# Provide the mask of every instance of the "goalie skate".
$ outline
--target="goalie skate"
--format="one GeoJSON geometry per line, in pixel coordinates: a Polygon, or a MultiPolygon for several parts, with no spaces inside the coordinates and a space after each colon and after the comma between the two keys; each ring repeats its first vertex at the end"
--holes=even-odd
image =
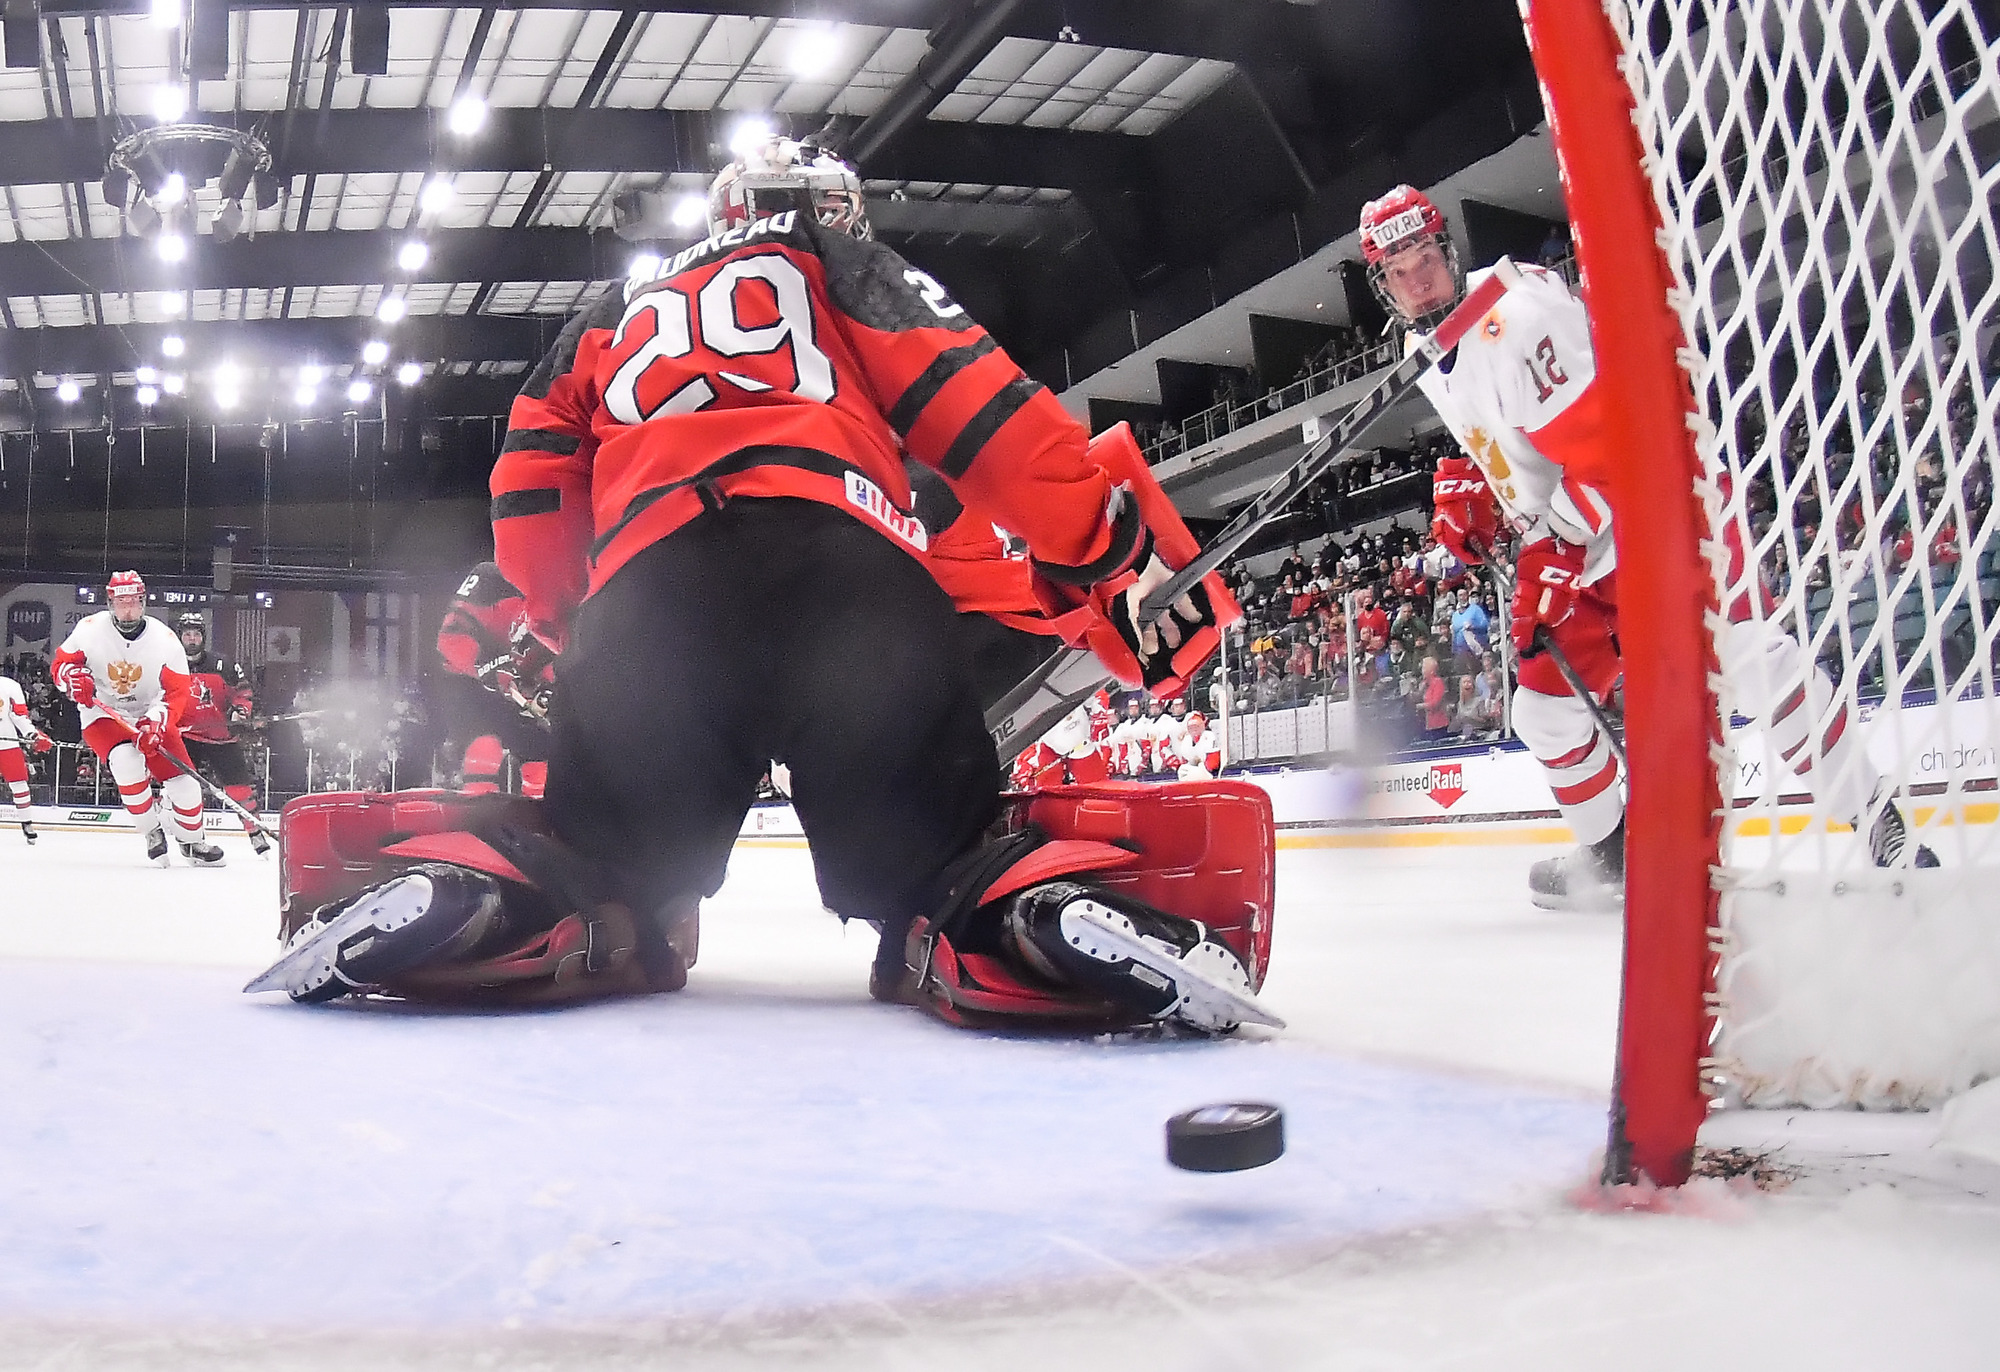
{"type": "Polygon", "coordinates": [[[449,943],[484,928],[499,911],[499,885],[485,874],[443,864],[425,864],[328,910],[299,928],[276,963],[245,986],[246,995],[283,989],[296,1001],[312,1003],[367,989],[434,956],[449,943]]]}
{"type": "MultiPolygon", "coordinates": [[[[1109,965],[1126,960],[1156,977],[1173,996],[1169,1007],[1154,1017],[1170,1018],[1207,1033],[1227,1033],[1246,1022],[1282,1029],[1285,1022],[1262,1006],[1249,989],[1248,978],[1240,961],[1227,948],[1204,935],[1186,952],[1167,940],[1141,933],[1130,916],[1087,896],[1071,899],[1062,906],[1059,924],[1064,939],[1078,952],[1109,965]]],[[[1150,980],[1142,973],[1134,973],[1138,980],[1150,980]]]]}

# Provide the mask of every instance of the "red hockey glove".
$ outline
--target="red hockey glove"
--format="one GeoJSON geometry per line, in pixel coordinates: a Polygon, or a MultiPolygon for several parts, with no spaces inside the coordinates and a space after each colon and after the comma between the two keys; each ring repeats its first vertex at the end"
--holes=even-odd
{"type": "Polygon", "coordinates": [[[1433,482],[1434,514],[1432,532],[1437,542],[1451,551],[1460,561],[1469,565],[1481,563],[1498,542],[1497,504],[1482,472],[1468,457],[1448,457],[1440,461],[1433,482]]]}
{"type": "Polygon", "coordinates": [[[1538,628],[1555,628],[1568,619],[1578,605],[1585,560],[1584,546],[1553,537],[1524,546],[1517,561],[1510,634],[1516,650],[1525,659],[1539,652],[1536,636],[1538,628]]]}
{"type": "Polygon", "coordinates": [[[40,753],[45,753],[53,749],[53,741],[46,733],[38,732],[32,742],[33,751],[40,753]]]}
{"type": "Polygon", "coordinates": [[[136,729],[136,742],[141,752],[150,757],[158,756],[165,750],[172,726],[163,718],[149,714],[140,720],[136,729]]]}
{"type": "Polygon", "coordinates": [[[88,706],[94,703],[94,678],[87,664],[80,660],[69,660],[57,665],[53,684],[78,706],[88,706]]]}

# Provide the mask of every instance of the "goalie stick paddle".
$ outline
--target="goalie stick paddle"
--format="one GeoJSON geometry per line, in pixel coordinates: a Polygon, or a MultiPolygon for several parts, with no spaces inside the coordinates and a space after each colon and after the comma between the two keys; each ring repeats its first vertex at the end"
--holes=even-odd
{"type": "MultiPolygon", "coordinates": [[[[1381,378],[1340,421],[1235,518],[1200,554],[1143,603],[1139,614],[1148,622],[1155,622],[1197,582],[1216,569],[1330,469],[1412,389],[1427,369],[1450,353],[1522,277],[1510,259],[1504,257],[1494,264],[1493,274],[1452,311],[1431,336],[1422,337],[1417,349],[1381,378]]],[[[1004,767],[1111,679],[1088,648],[1064,648],[1055,653],[986,712],[985,720],[1004,767]]]]}
{"type": "Polygon", "coordinates": [[[244,822],[246,834],[254,851],[261,857],[268,856],[270,845],[269,832],[252,813],[191,767],[169,753],[163,751],[159,755],[167,758],[178,771],[194,779],[206,794],[234,813],[244,822]]]}

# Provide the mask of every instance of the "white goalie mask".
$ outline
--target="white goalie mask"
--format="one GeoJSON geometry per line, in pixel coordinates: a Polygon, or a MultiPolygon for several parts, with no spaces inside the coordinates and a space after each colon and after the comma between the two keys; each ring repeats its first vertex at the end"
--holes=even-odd
{"type": "Polygon", "coordinates": [[[811,213],[822,226],[864,240],[873,238],[859,178],[848,164],[820,148],[785,137],[774,137],[746,149],[717,175],[709,190],[707,214],[711,235],[785,210],[798,209],[811,213]]]}

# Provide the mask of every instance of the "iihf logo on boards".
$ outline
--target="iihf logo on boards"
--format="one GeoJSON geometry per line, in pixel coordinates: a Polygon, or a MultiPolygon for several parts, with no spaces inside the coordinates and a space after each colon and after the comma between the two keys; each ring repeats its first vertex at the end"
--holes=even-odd
{"type": "Polygon", "coordinates": [[[1431,767],[1428,779],[1427,795],[1442,807],[1448,808],[1465,795],[1462,763],[1435,764],[1431,767]]]}

